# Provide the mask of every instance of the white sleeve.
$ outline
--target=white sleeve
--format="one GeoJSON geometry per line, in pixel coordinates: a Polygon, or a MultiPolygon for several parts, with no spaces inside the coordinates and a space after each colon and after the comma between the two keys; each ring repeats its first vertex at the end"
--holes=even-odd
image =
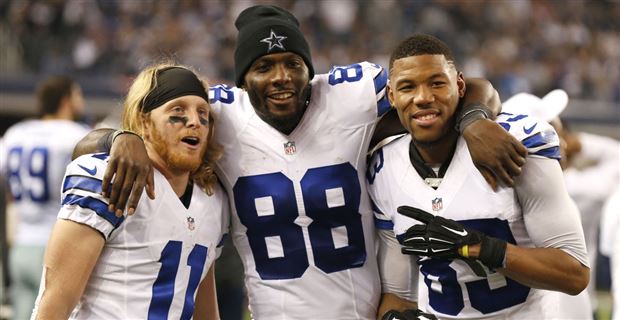
{"type": "Polygon", "coordinates": [[[521,176],[517,179],[515,188],[523,211],[524,220],[527,231],[536,247],[548,247],[560,249],[573,257],[585,266],[589,267],[583,231],[580,221],[579,211],[567,192],[563,179],[563,174],[558,162],[553,159],[538,157],[528,157],[521,176]]]}
{"type": "Polygon", "coordinates": [[[392,230],[377,230],[378,234],[378,262],[382,286],[382,292],[395,294],[399,297],[413,302],[417,302],[418,295],[417,291],[418,287],[418,266],[414,256],[406,255],[401,253],[400,246],[392,230]]]}
{"type": "Polygon", "coordinates": [[[108,154],[104,153],[90,154],[80,156],[68,165],[66,171],[62,186],[62,198],[61,207],[58,214],[58,218],[72,221],[89,226],[102,234],[107,241],[111,233],[122,224],[124,220],[124,216],[118,217],[112,212],[108,211],[108,199],[101,195],[102,181],[105,170],[106,170],[108,154]]]}

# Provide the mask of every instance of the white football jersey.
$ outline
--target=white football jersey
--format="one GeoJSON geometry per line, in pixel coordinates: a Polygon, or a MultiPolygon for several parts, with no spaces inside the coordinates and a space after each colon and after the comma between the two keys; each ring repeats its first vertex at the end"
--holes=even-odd
{"type": "Polygon", "coordinates": [[[18,123],[10,128],[5,135],[2,150],[0,150],[2,171],[6,175],[16,210],[19,216],[15,238],[15,244],[24,245],[45,246],[48,240],[60,206],[60,186],[65,169],[71,160],[72,151],[76,143],[88,133],[90,129],[82,124],[67,120],[29,120],[18,123]]]}
{"type": "Polygon", "coordinates": [[[218,174],[231,197],[232,219],[232,236],[244,265],[251,312],[255,319],[375,319],[380,292],[375,253],[373,217],[365,182],[366,153],[376,122],[390,107],[385,97],[386,73],[380,66],[366,62],[348,66],[334,67],[329,74],[317,75],[312,81],[312,97],[302,120],[290,135],[282,134],[257,116],[245,90],[218,85],[210,89],[211,102],[216,114],[216,139],[225,148],[224,157],[217,163],[218,174]]]}
{"type": "Polygon", "coordinates": [[[193,313],[195,295],[200,282],[206,275],[211,265],[219,254],[222,240],[227,231],[229,215],[227,197],[219,185],[212,196],[207,196],[198,186],[194,186],[189,208],[185,207],[163,175],[155,169],[155,187],[156,199],[152,200],[143,194],[134,215],[126,217],[117,217],[107,210],[107,200],[101,196],[101,181],[106,168],[108,155],[101,153],[81,156],[69,165],[63,183],[62,206],[57,218],[72,220],[89,226],[100,232],[105,239],[105,245],[84,292],[70,319],[190,319],[193,313]]]}
{"type": "MultiPolygon", "coordinates": [[[[494,192],[473,164],[465,140],[459,137],[454,155],[439,187],[435,189],[428,185],[411,164],[409,153],[411,136],[407,134],[378,150],[371,160],[368,172],[369,191],[374,203],[376,226],[380,229],[392,229],[400,242],[407,229],[420,222],[397,213],[397,208],[402,205],[412,206],[440,216],[458,221],[465,226],[522,247],[535,247],[528,235],[516,191],[512,188],[502,187],[494,192]]],[[[533,319],[544,318],[542,304],[546,294],[544,290],[530,288],[485,267],[486,277],[478,277],[463,260],[417,259],[420,269],[418,304],[421,309],[434,314],[441,318],[485,318],[506,318],[533,319]]],[[[496,121],[523,143],[528,148],[530,157],[544,157],[559,159],[559,139],[549,124],[524,116],[501,113],[496,121]]]]}

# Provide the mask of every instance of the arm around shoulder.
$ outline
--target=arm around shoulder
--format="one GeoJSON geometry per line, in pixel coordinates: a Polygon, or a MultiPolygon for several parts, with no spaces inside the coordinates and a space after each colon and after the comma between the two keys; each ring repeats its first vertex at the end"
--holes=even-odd
{"type": "Polygon", "coordinates": [[[97,129],[90,132],[83,138],[78,142],[74,148],[72,156],[72,160],[73,160],[82,155],[91,153],[104,152],[110,152],[111,143],[110,139],[115,130],[107,128],[97,129]]]}

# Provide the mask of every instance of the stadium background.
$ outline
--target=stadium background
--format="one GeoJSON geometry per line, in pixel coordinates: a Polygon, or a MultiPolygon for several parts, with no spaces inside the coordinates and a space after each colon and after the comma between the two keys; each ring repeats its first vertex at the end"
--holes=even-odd
{"type": "MultiPolygon", "coordinates": [[[[297,16],[311,47],[315,70],[319,73],[327,72],[331,66],[367,60],[386,66],[392,47],[401,39],[415,32],[431,33],[446,41],[455,51],[459,67],[467,77],[485,77],[491,81],[504,100],[516,92],[526,91],[541,96],[555,88],[562,88],[568,92],[571,101],[562,116],[571,128],[620,138],[620,1],[569,1],[522,0],[459,1],[331,0],[323,1],[301,0],[266,1],[184,0],[0,0],[0,136],[14,122],[37,115],[33,92],[38,82],[52,73],[66,73],[77,79],[83,89],[86,101],[86,113],[82,120],[93,125],[118,109],[131,78],[139,69],[156,60],[171,58],[194,67],[213,84],[222,83],[232,84],[234,47],[236,39],[235,18],[241,10],[255,3],[273,3],[289,9],[297,16]]],[[[605,291],[609,284],[605,272],[600,272],[601,289],[605,291]]],[[[5,288],[1,289],[0,299],[6,300],[5,288]]],[[[607,296],[603,294],[603,307],[607,296]]]]}

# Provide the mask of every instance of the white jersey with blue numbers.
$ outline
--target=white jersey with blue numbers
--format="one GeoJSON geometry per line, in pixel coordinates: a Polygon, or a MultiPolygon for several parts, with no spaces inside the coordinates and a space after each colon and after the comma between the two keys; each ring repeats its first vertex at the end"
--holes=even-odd
{"type": "Polygon", "coordinates": [[[375,254],[373,217],[365,182],[366,153],[376,122],[390,107],[384,94],[388,74],[381,67],[366,62],[348,66],[334,67],[329,74],[318,75],[311,81],[312,97],[302,120],[290,135],[282,134],[259,118],[252,107],[247,93],[239,88],[211,87],[210,96],[217,122],[216,139],[225,149],[224,156],[218,163],[218,175],[229,192],[232,210],[232,236],[245,267],[246,283],[252,315],[256,319],[375,319],[380,290],[375,254]]]}
{"type": "Polygon", "coordinates": [[[101,233],[105,240],[105,245],[78,304],[71,315],[71,319],[190,319],[193,313],[197,288],[221,250],[220,245],[228,227],[228,200],[223,190],[218,185],[213,196],[207,196],[198,186],[194,186],[189,208],[185,207],[163,175],[155,169],[155,199],[151,200],[143,194],[134,215],[126,217],[117,217],[107,210],[107,200],[101,196],[101,181],[107,165],[107,154],[90,154],[79,157],[69,165],[63,182],[62,207],[58,215],[58,219],[66,219],[87,225],[101,233]]]}
{"type": "Polygon", "coordinates": [[[8,181],[9,187],[18,216],[18,221],[15,237],[15,245],[44,246],[48,240],[60,206],[60,186],[65,169],[71,160],[72,151],[76,143],[88,133],[90,128],[72,121],[64,120],[28,120],[12,126],[5,134],[2,150],[0,150],[2,171],[8,181]]]}
{"type": "MultiPolygon", "coordinates": [[[[466,144],[462,137],[458,139],[455,153],[439,187],[435,189],[428,185],[412,165],[409,157],[410,135],[406,135],[381,148],[375,153],[370,163],[368,172],[369,192],[373,201],[377,229],[393,230],[396,239],[401,240],[407,229],[420,222],[397,213],[397,208],[402,205],[412,206],[440,216],[458,221],[465,226],[522,247],[556,247],[564,250],[567,244],[577,243],[578,249],[568,249],[569,253],[587,266],[583,234],[579,227],[577,210],[567,218],[557,212],[527,213],[522,210],[525,199],[519,199],[517,189],[501,187],[495,193],[473,164],[466,144]],[[574,234],[569,242],[556,241],[566,232],[561,223],[556,223],[559,227],[547,226],[561,219],[571,219],[568,229],[574,234]],[[542,227],[536,226],[533,216],[537,214],[542,227]]],[[[418,304],[421,309],[446,319],[541,319],[548,318],[551,311],[543,308],[544,302],[552,299],[547,291],[530,288],[485,267],[487,277],[479,277],[461,260],[418,259],[420,284],[404,283],[399,284],[403,289],[419,287],[418,304]]],[[[524,169],[525,177],[538,169],[535,162],[542,161],[557,168],[558,177],[553,179],[561,180],[561,171],[556,161],[559,157],[559,141],[556,133],[548,124],[523,115],[500,114],[496,121],[524,144],[530,153],[524,169]]],[[[569,200],[566,190],[562,199],[569,200]]],[[[563,185],[562,181],[555,181],[559,186],[563,185]]],[[[415,264],[417,260],[412,258],[411,263],[415,264]]],[[[399,288],[395,292],[404,292],[399,288]]]]}

